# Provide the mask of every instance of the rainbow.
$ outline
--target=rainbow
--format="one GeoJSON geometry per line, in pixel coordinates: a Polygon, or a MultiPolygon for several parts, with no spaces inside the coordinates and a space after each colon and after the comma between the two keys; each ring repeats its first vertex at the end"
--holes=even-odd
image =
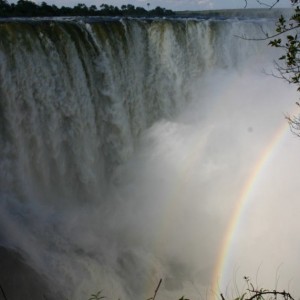
{"type": "Polygon", "coordinates": [[[261,177],[265,166],[267,166],[269,161],[271,161],[275,154],[275,150],[287,133],[289,133],[289,127],[288,122],[284,121],[273,136],[267,147],[265,148],[257,162],[250,173],[240,193],[233,212],[221,243],[220,250],[218,255],[213,273],[212,284],[212,295],[211,299],[219,299],[220,287],[224,288],[225,280],[225,274],[227,273],[233,250],[234,243],[241,225],[242,218],[249,205],[249,199],[261,177]]]}

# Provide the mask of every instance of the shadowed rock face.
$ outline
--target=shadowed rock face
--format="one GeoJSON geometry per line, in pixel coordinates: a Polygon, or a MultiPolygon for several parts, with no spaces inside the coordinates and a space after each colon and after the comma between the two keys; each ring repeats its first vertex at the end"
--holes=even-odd
{"type": "MultiPolygon", "coordinates": [[[[0,284],[8,300],[22,299],[39,300],[46,299],[48,300],[57,299],[54,294],[50,289],[48,285],[47,280],[44,276],[39,274],[27,264],[22,256],[12,250],[6,248],[0,247],[0,284]]],[[[0,300],[5,299],[3,294],[4,293],[0,292],[0,300]]]]}

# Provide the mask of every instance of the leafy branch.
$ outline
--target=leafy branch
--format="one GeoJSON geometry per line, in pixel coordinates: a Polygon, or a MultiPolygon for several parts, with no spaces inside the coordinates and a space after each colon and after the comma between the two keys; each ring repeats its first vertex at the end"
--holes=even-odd
{"type": "Polygon", "coordinates": [[[103,290],[99,291],[95,294],[90,295],[92,296],[87,300],[99,300],[107,298],[105,296],[101,296],[102,291],[103,290]]]}
{"type": "MultiPolygon", "coordinates": [[[[295,300],[291,295],[290,293],[285,291],[285,290],[281,291],[275,290],[261,289],[255,288],[253,284],[250,282],[249,277],[244,276],[244,278],[248,286],[245,293],[233,300],[295,300]]],[[[223,294],[220,294],[222,300],[226,300],[223,294]]]]}
{"type": "MultiPolygon", "coordinates": [[[[283,54],[279,57],[275,63],[275,67],[276,73],[268,74],[284,80],[291,84],[296,84],[298,93],[300,90],[300,39],[299,35],[300,21],[300,9],[298,5],[300,0],[290,0],[292,6],[296,6],[294,14],[289,18],[285,18],[282,14],[276,23],[276,31],[274,34],[270,35],[261,28],[263,35],[261,38],[251,38],[243,36],[237,36],[241,39],[259,41],[269,41],[269,46],[283,50],[283,54]]],[[[291,131],[296,135],[300,137],[300,116],[291,116],[287,115],[286,118],[290,126],[291,131]]],[[[278,0],[273,0],[271,4],[269,4],[260,0],[255,0],[258,4],[272,8],[280,1],[278,0]]],[[[248,4],[248,0],[245,0],[245,8],[248,4]]],[[[296,104],[300,106],[298,101],[296,104]]],[[[261,300],[258,296],[259,300],[261,300]]]]}

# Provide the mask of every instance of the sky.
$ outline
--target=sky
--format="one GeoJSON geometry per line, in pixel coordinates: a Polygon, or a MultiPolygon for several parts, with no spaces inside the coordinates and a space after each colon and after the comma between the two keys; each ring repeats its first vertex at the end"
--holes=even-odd
{"type": "MultiPolygon", "coordinates": [[[[245,0],[48,0],[47,3],[52,4],[59,6],[63,5],[68,6],[72,6],[78,3],[84,3],[88,6],[93,4],[97,6],[97,7],[104,3],[109,5],[120,6],[124,4],[131,4],[137,6],[143,7],[147,7],[147,3],[150,3],[150,7],[154,8],[158,6],[174,10],[198,10],[221,9],[230,9],[243,8],[245,5],[245,0]]],[[[288,0],[280,0],[276,7],[290,7],[290,1],[288,0]]],[[[251,8],[260,7],[256,0],[248,0],[248,7],[251,8]]],[[[265,0],[264,3],[271,5],[276,0],[265,0]]]]}

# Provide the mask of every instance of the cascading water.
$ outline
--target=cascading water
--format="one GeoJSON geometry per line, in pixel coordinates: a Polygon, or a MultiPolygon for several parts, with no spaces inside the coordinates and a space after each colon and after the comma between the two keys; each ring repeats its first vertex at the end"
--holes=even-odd
{"type": "MultiPolygon", "coordinates": [[[[258,37],[262,29],[271,31],[275,22],[264,20],[208,20],[186,19],[163,20],[113,19],[55,19],[49,20],[2,20],[0,24],[0,142],[0,196],[0,244],[3,250],[21,255],[25,261],[47,284],[53,292],[50,298],[58,297],[55,293],[71,299],[84,299],[97,290],[112,298],[139,299],[150,297],[159,279],[164,277],[164,297],[179,295],[182,290],[198,294],[195,284],[201,289],[209,287],[219,244],[232,207],[250,168],[276,124],[281,121],[283,107],[288,104],[281,99],[288,93],[285,86],[261,73],[262,65],[270,62],[269,52],[264,42],[256,42],[239,39],[236,35],[258,37]],[[271,85],[268,98],[257,100],[262,90],[271,85]],[[271,105],[268,101],[273,97],[277,99],[271,105]],[[266,119],[268,125],[260,128],[266,119]]],[[[0,278],[11,277],[5,271],[0,278]]],[[[294,96],[289,92],[292,102],[294,96]]]]}

